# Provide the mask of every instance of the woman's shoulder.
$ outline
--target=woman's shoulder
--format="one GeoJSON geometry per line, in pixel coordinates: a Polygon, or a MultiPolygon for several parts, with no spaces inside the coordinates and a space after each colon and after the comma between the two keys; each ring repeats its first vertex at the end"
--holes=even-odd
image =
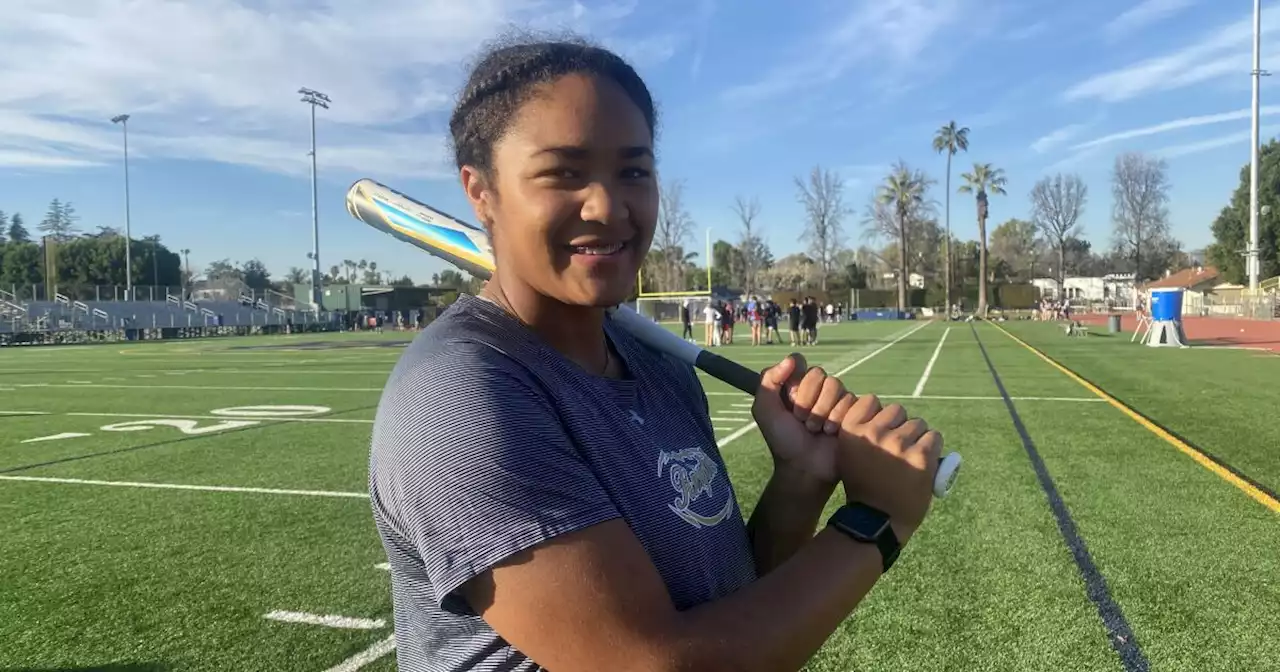
{"type": "Polygon", "coordinates": [[[478,304],[481,300],[464,295],[423,329],[406,348],[388,378],[384,396],[410,391],[422,394],[426,391],[453,398],[504,390],[511,393],[513,386],[533,383],[521,352],[527,349],[510,325],[478,304]]]}

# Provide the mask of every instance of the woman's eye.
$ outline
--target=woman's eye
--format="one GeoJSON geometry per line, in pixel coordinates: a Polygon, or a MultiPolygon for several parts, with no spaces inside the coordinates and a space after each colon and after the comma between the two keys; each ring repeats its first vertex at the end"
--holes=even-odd
{"type": "Polygon", "coordinates": [[[623,170],[623,177],[633,179],[643,179],[649,177],[651,173],[647,170],[642,168],[628,168],[623,170]]]}

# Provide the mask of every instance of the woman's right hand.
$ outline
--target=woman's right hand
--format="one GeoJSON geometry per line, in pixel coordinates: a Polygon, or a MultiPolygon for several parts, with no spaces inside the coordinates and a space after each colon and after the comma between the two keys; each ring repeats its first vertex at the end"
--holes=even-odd
{"type": "Polygon", "coordinates": [[[845,489],[847,502],[862,502],[888,514],[899,543],[904,544],[922,522],[932,502],[934,478],[938,468],[943,442],[940,432],[930,429],[923,419],[908,417],[905,409],[899,403],[882,406],[876,395],[868,394],[857,399],[841,422],[835,468],[845,489]]]}

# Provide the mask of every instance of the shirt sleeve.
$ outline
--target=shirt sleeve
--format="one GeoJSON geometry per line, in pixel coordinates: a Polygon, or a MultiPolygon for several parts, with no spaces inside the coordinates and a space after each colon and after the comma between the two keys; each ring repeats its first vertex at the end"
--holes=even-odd
{"type": "Polygon", "coordinates": [[[454,592],[462,585],[512,555],[564,533],[588,527],[621,515],[566,433],[552,404],[520,365],[482,344],[461,342],[443,347],[399,374],[383,393],[373,430],[370,466],[370,487],[399,532],[421,558],[437,604],[456,613],[474,613],[454,592]]]}

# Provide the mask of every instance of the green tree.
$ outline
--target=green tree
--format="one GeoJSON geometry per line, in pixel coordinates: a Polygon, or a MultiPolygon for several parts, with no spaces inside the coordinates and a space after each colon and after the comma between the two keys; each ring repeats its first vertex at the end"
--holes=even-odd
{"type": "Polygon", "coordinates": [[[256,291],[260,291],[269,287],[271,283],[270,278],[270,273],[263,262],[255,258],[242,263],[240,267],[240,274],[245,284],[250,288],[256,291]]]}
{"type": "Polygon", "coordinates": [[[8,241],[14,243],[18,243],[31,242],[30,234],[25,227],[23,218],[20,213],[14,212],[10,218],[8,232],[8,241]]]}
{"type": "MultiPolygon", "coordinates": [[[[1206,261],[1220,270],[1227,281],[1242,284],[1248,281],[1244,255],[1249,243],[1249,164],[1245,163],[1240,170],[1240,181],[1229,201],[1212,224],[1213,243],[1206,249],[1206,261]]],[[[1260,280],[1280,275],[1280,141],[1273,139],[1260,148],[1258,204],[1267,211],[1259,216],[1259,246],[1260,280]]]]}
{"type": "Polygon", "coordinates": [[[718,240],[713,243],[712,252],[712,282],[714,286],[729,287],[741,290],[745,282],[743,276],[745,272],[746,264],[742,256],[742,250],[728,242],[723,240],[718,240]]]}
{"type": "Polygon", "coordinates": [[[42,254],[39,245],[29,242],[15,242],[11,241],[4,246],[5,251],[3,259],[0,263],[0,284],[7,285],[24,285],[28,286],[41,283],[44,275],[42,254]]]}
{"type": "Polygon", "coordinates": [[[961,177],[963,184],[958,188],[958,193],[974,193],[977,211],[977,220],[979,232],[979,292],[977,314],[985,317],[987,309],[987,292],[986,288],[988,276],[987,259],[987,242],[986,225],[989,214],[988,201],[988,194],[1005,195],[1007,182],[1003,169],[998,168],[989,163],[975,163],[972,172],[963,173],[961,177]]]}
{"type": "Polygon", "coordinates": [[[1012,218],[992,230],[990,247],[991,254],[1005,271],[1006,279],[1029,272],[1034,263],[1037,228],[1033,222],[1012,218]]]}
{"type": "Polygon", "coordinates": [[[945,261],[944,266],[946,303],[950,315],[951,296],[952,264],[950,213],[950,206],[952,163],[952,159],[959,151],[967,151],[969,143],[968,139],[969,129],[965,127],[959,127],[953,119],[947,124],[938,129],[933,140],[933,149],[939,153],[946,152],[945,203],[945,261]]]}
{"type": "Polygon", "coordinates": [[[45,217],[37,227],[42,233],[59,241],[68,240],[78,232],[76,225],[79,219],[71,202],[63,202],[55,197],[50,203],[45,217]]]}
{"type": "Polygon", "coordinates": [[[0,245],[3,245],[6,241],[6,233],[9,225],[8,222],[8,218],[7,214],[0,210],[0,245]]]}
{"type": "Polygon", "coordinates": [[[452,289],[459,290],[465,288],[466,284],[466,280],[459,271],[452,269],[446,269],[439,274],[439,286],[452,289]]]}

